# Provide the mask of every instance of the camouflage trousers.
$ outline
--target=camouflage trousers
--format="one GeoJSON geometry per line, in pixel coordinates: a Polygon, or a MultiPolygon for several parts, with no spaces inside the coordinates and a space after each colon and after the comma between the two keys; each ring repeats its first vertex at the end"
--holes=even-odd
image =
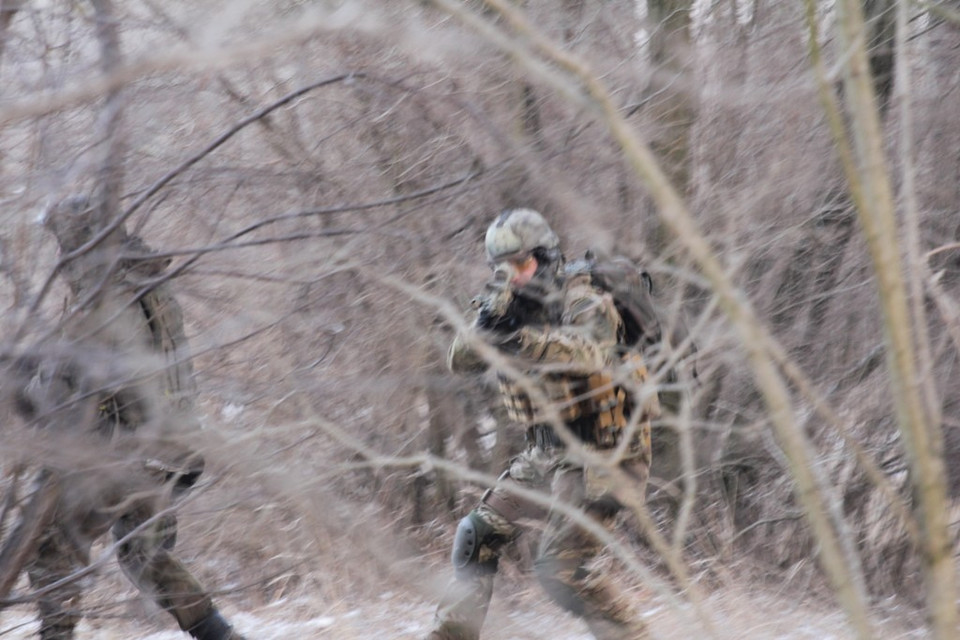
{"type": "Polygon", "coordinates": [[[26,568],[32,587],[39,591],[40,635],[41,640],[71,640],[76,626],[82,616],[80,605],[82,586],[77,573],[89,564],[91,548],[94,541],[109,530],[117,543],[118,561],[126,576],[144,593],[152,597],[158,605],[173,615],[182,630],[191,629],[215,610],[212,601],[198,582],[172,554],[177,532],[176,516],[166,512],[179,490],[175,483],[162,483],[148,473],[126,474],[112,479],[81,472],[61,475],[61,483],[64,487],[53,522],[44,532],[34,558],[26,568]]]}
{"type": "MultiPolygon", "coordinates": [[[[477,640],[491,600],[497,563],[502,546],[516,540],[522,531],[518,521],[526,518],[546,519],[534,565],[538,579],[545,591],[558,605],[583,619],[597,640],[642,640],[648,637],[646,629],[627,599],[600,567],[603,545],[592,535],[555,509],[547,509],[519,499],[499,484],[486,493],[472,514],[492,532],[484,537],[477,560],[480,570],[458,572],[445,592],[436,612],[434,627],[427,640],[477,640]]],[[[533,445],[517,457],[502,477],[527,488],[549,492],[553,500],[579,509],[609,528],[618,507],[610,492],[593,478],[591,471],[567,461],[561,449],[545,448],[533,445]]],[[[648,456],[621,465],[635,482],[632,489],[642,494],[649,471],[648,456]]]]}

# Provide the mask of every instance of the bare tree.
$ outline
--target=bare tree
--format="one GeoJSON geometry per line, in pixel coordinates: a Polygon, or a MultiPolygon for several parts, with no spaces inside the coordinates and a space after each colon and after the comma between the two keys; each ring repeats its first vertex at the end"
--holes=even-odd
{"type": "MultiPolygon", "coordinates": [[[[497,414],[484,379],[453,378],[442,359],[470,295],[486,278],[481,235],[492,214],[507,206],[535,206],[568,239],[571,259],[593,246],[636,259],[650,272],[666,318],[685,317],[699,349],[689,408],[654,425],[654,434],[676,434],[672,461],[661,451],[658,489],[673,496],[672,510],[655,503],[644,535],[624,521],[617,568],[652,586],[656,598],[676,605],[680,596],[661,579],[705,576],[726,587],[768,571],[800,601],[822,586],[835,591],[856,635],[880,634],[888,595],[911,612],[904,623],[945,636],[952,624],[948,570],[957,532],[948,519],[960,494],[960,390],[952,373],[960,353],[956,153],[957,25],[953,3],[644,2],[563,1],[305,2],[267,0],[240,3],[134,2],[2,4],[0,138],[0,299],[7,301],[0,322],[11,352],[59,332],[69,288],[62,278],[74,263],[33,220],[48,202],[81,191],[150,246],[176,283],[198,387],[196,400],[214,491],[200,492],[184,517],[193,534],[183,541],[209,579],[239,586],[227,606],[255,606],[290,595],[318,593],[332,603],[375,592],[386,582],[426,585],[448,550],[438,541],[503,460],[523,445],[520,431],[497,414]]],[[[693,598],[704,628],[722,634],[705,584],[693,598]]],[[[92,594],[88,607],[116,608],[106,592],[92,594]]],[[[5,489],[13,484],[13,461],[4,450],[5,489]]],[[[663,356],[663,392],[677,388],[666,376],[671,356],[663,356]]],[[[685,620],[680,606],[663,615],[685,620]]]]}

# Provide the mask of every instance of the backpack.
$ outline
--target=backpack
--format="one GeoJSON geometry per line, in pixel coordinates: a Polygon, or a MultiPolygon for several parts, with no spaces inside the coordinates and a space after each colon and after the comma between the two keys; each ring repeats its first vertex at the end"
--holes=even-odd
{"type": "MultiPolygon", "coordinates": [[[[669,329],[669,335],[665,335],[654,293],[653,281],[649,273],[626,256],[609,256],[591,250],[586,252],[583,258],[568,263],[565,268],[568,275],[590,274],[591,282],[594,286],[612,295],[615,306],[623,322],[619,342],[624,349],[634,349],[647,354],[662,347],[665,339],[669,341],[671,347],[679,347],[688,337],[687,327],[682,321],[674,322],[669,329]]],[[[696,345],[691,342],[688,347],[688,356],[692,357],[697,351],[696,345]]],[[[676,372],[671,370],[666,378],[671,382],[677,380],[676,372]]],[[[690,369],[693,380],[697,378],[696,366],[694,362],[690,369]]]]}

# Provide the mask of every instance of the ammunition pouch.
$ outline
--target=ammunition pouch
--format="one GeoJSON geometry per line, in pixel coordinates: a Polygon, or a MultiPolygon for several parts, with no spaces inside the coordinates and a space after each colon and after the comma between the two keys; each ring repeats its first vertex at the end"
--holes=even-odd
{"type": "MultiPolygon", "coordinates": [[[[538,384],[547,400],[553,403],[555,414],[579,441],[604,449],[616,447],[627,424],[635,403],[629,388],[615,383],[614,376],[604,370],[587,376],[578,376],[567,374],[548,374],[541,376],[538,384]]],[[[550,413],[537,407],[519,385],[501,377],[500,388],[505,407],[510,418],[522,424],[532,425],[526,433],[528,441],[542,448],[562,448],[563,441],[550,425],[550,413]]],[[[623,366],[630,368],[625,372],[631,384],[640,385],[647,379],[647,370],[638,354],[627,354],[622,358],[623,366]]],[[[647,419],[659,414],[655,407],[642,407],[647,419]]]]}
{"type": "MultiPolygon", "coordinates": [[[[606,449],[613,448],[618,444],[622,429],[609,429],[605,431],[598,429],[596,421],[592,416],[569,423],[564,424],[574,438],[582,443],[594,446],[599,449],[606,449]],[[606,438],[601,441],[600,436],[606,438]]],[[[543,449],[561,449],[565,447],[565,442],[550,424],[537,424],[527,428],[525,435],[527,442],[543,449]]]]}

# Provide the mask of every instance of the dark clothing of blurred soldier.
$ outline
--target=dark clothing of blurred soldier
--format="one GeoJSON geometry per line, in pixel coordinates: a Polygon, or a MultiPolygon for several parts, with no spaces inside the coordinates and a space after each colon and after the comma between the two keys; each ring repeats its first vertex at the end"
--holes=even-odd
{"type": "Polygon", "coordinates": [[[660,414],[655,390],[642,388],[648,373],[639,355],[620,346],[622,322],[610,295],[594,286],[589,273],[565,273],[558,238],[540,214],[527,208],[504,211],[486,231],[486,254],[497,275],[485,294],[474,302],[479,311],[472,333],[457,336],[449,352],[449,366],[455,372],[482,371],[492,364],[498,371],[502,398],[512,420],[526,428],[527,449],[514,459],[498,485],[485,492],[478,506],[458,524],[452,556],[456,576],[439,605],[429,640],[477,640],[487,612],[501,548],[520,536],[520,519],[534,517],[547,519],[534,565],[543,588],[558,605],[584,619],[594,636],[601,640],[641,640],[648,634],[630,603],[598,565],[603,548],[596,538],[561,512],[520,498],[508,489],[506,482],[544,492],[547,504],[562,502],[608,527],[627,495],[642,498],[650,467],[650,420],[660,414]],[[610,467],[583,464],[573,451],[579,447],[603,457],[630,480],[629,486],[613,481],[610,467]]]}
{"type": "MultiPolygon", "coordinates": [[[[194,410],[195,383],[184,334],[181,310],[161,276],[169,261],[155,256],[138,238],[127,236],[121,224],[92,250],[82,251],[64,265],[61,273],[73,292],[74,306],[67,314],[61,357],[41,357],[21,403],[43,434],[63,450],[45,453],[37,486],[57,487],[57,502],[32,560],[25,566],[33,588],[40,590],[41,640],[71,640],[82,614],[80,604],[82,586],[75,572],[89,564],[92,543],[109,530],[117,543],[118,562],[129,579],[175,618],[180,628],[199,640],[242,640],[217,610],[206,591],[172,553],[178,531],[174,503],[199,479],[204,461],[185,441],[199,427],[194,410]]],[[[108,227],[102,211],[84,199],[69,200],[50,211],[46,224],[56,236],[63,256],[71,255],[108,227]]]]}

